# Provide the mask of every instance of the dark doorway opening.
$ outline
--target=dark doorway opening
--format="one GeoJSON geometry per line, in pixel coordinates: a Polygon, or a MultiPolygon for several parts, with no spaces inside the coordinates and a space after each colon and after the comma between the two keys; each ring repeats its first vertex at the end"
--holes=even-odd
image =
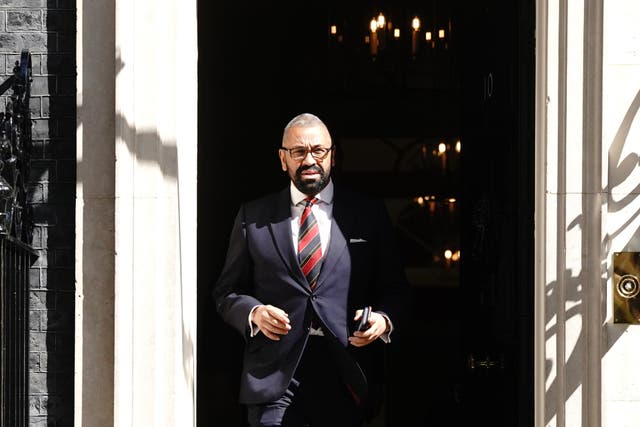
{"type": "Polygon", "coordinates": [[[533,211],[534,0],[484,0],[469,3],[458,0],[313,2],[272,1],[245,3],[227,0],[216,2],[199,1],[198,282],[198,426],[246,426],[244,410],[236,401],[243,340],[218,319],[208,291],[223,265],[230,225],[241,202],[284,187],[288,181],[279,168],[277,153],[285,123],[298,112],[314,112],[327,123],[340,149],[336,178],[385,198],[403,243],[402,252],[413,289],[411,330],[399,331],[387,351],[387,399],[376,426],[461,426],[465,425],[524,426],[533,425],[533,211]],[[369,24],[383,11],[386,31],[373,34],[369,24]],[[412,18],[420,17],[419,39],[413,44],[412,18]]]}

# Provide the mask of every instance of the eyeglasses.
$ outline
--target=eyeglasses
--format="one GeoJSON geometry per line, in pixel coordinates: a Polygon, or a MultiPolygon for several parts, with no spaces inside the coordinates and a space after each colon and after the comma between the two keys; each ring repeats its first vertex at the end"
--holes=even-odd
{"type": "Polygon", "coordinates": [[[322,160],[326,158],[330,151],[332,151],[334,147],[332,146],[328,148],[318,146],[314,147],[299,147],[289,148],[281,147],[278,149],[288,151],[293,160],[298,161],[302,160],[310,153],[315,160],[322,160]]]}

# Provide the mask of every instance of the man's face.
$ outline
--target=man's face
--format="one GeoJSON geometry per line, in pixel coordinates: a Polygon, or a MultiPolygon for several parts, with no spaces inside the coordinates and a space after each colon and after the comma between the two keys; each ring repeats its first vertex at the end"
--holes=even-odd
{"type": "Polygon", "coordinates": [[[331,140],[326,129],[321,126],[313,127],[294,127],[288,130],[283,143],[283,149],[279,150],[279,155],[283,171],[287,172],[297,189],[306,194],[311,195],[317,194],[328,184],[331,170],[334,163],[334,154],[331,148],[331,140]]]}

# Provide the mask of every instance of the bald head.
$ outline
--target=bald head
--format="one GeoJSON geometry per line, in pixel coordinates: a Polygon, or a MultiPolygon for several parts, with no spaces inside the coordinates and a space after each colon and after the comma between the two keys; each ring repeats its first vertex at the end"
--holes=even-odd
{"type": "Polygon", "coordinates": [[[291,119],[284,129],[282,142],[282,146],[284,146],[288,136],[289,131],[294,128],[308,128],[317,127],[321,128],[326,135],[327,138],[330,144],[331,142],[331,137],[328,129],[321,119],[314,115],[309,113],[303,113],[298,115],[291,119]]]}

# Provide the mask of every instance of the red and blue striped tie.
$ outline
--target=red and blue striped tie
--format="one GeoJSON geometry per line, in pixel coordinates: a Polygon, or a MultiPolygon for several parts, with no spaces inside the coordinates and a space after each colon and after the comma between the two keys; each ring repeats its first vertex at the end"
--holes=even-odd
{"type": "Polygon", "coordinates": [[[322,262],[322,250],[318,224],[315,217],[312,212],[311,207],[319,200],[309,195],[305,200],[305,207],[300,219],[300,224],[298,240],[298,257],[301,268],[312,290],[315,288],[322,262]]]}

